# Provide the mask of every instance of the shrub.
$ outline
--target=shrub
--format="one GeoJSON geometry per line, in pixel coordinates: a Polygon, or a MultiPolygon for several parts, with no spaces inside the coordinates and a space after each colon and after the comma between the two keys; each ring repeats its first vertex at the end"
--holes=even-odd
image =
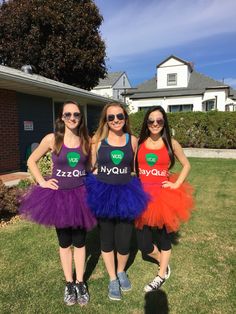
{"type": "Polygon", "coordinates": [[[29,178],[25,179],[20,180],[16,187],[19,189],[24,190],[28,188],[28,187],[34,183],[33,179],[29,178]]]}
{"type": "Polygon", "coordinates": [[[42,157],[41,158],[38,162],[38,166],[41,173],[44,177],[51,175],[52,171],[52,166],[51,153],[49,152],[42,157]]]}
{"type": "Polygon", "coordinates": [[[16,213],[18,208],[19,203],[18,201],[19,191],[17,187],[16,186],[12,187],[9,187],[5,186],[2,180],[0,180],[0,213],[4,211],[6,211],[12,213],[16,213]]]}
{"type": "MultiPolygon", "coordinates": [[[[174,137],[180,142],[183,147],[194,147],[199,148],[203,147],[208,148],[236,148],[236,112],[225,112],[212,111],[208,112],[188,112],[168,113],[168,121],[174,137]]],[[[139,135],[145,112],[141,111],[130,115],[132,132],[138,137],[139,135]]]]}

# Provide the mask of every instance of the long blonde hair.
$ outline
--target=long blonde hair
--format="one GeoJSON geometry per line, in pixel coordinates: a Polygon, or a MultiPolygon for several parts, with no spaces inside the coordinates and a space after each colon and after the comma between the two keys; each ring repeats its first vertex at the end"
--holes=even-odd
{"type": "Polygon", "coordinates": [[[113,103],[111,102],[104,106],[101,115],[98,128],[93,137],[93,143],[97,144],[108,136],[109,128],[107,124],[107,111],[109,107],[119,107],[123,110],[125,117],[125,124],[123,127],[123,132],[131,134],[131,130],[130,126],[129,117],[127,111],[123,105],[119,103],[113,103]]]}

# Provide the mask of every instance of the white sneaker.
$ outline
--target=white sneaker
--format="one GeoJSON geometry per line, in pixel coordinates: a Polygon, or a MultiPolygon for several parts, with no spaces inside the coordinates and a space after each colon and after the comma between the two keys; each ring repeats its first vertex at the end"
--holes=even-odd
{"type": "Polygon", "coordinates": [[[165,279],[161,278],[160,276],[156,276],[153,280],[153,281],[148,284],[144,287],[144,291],[147,292],[155,291],[159,289],[165,282],[165,279]]]}

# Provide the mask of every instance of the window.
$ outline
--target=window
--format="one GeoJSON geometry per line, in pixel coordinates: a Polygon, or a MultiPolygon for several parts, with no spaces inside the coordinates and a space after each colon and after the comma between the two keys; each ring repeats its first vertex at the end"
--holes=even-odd
{"type": "Polygon", "coordinates": [[[203,111],[208,111],[215,110],[215,100],[207,100],[209,101],[205,101],[203,105],[203,111]]]}
{"type": "Polygon", "coordinates": [[[126,82],[125,81],[125,76],[123,76],[123,85],[124,87],[126,82]]]}
{"type": "Polygon", "coordinates": [[[225,107],[225,111],[236,111],[236,105],[234,104],[227,104],[225,107]]]}
{"type": "Polygon", "coordinates": [[[193,104],[187,104],[185,105],[169,105],[168,108],[168,112],[180,112],[193,111],[193,104]]]}
{"type": "Polygon", "coordinates": [[[177,73],[170,73],[172,74],[167,74],[167,85],[170,86],[177,85],[177,73]]]}

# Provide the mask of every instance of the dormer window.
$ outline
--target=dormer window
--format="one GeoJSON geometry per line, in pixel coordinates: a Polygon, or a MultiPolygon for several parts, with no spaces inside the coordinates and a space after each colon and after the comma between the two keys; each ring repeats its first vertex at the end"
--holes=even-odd
{"type": "Polygon", "coordinates": [[[170,86],[177,85],[177,73],[170,73],[172,74],[167,74],[167,86],[170,86]]]}

